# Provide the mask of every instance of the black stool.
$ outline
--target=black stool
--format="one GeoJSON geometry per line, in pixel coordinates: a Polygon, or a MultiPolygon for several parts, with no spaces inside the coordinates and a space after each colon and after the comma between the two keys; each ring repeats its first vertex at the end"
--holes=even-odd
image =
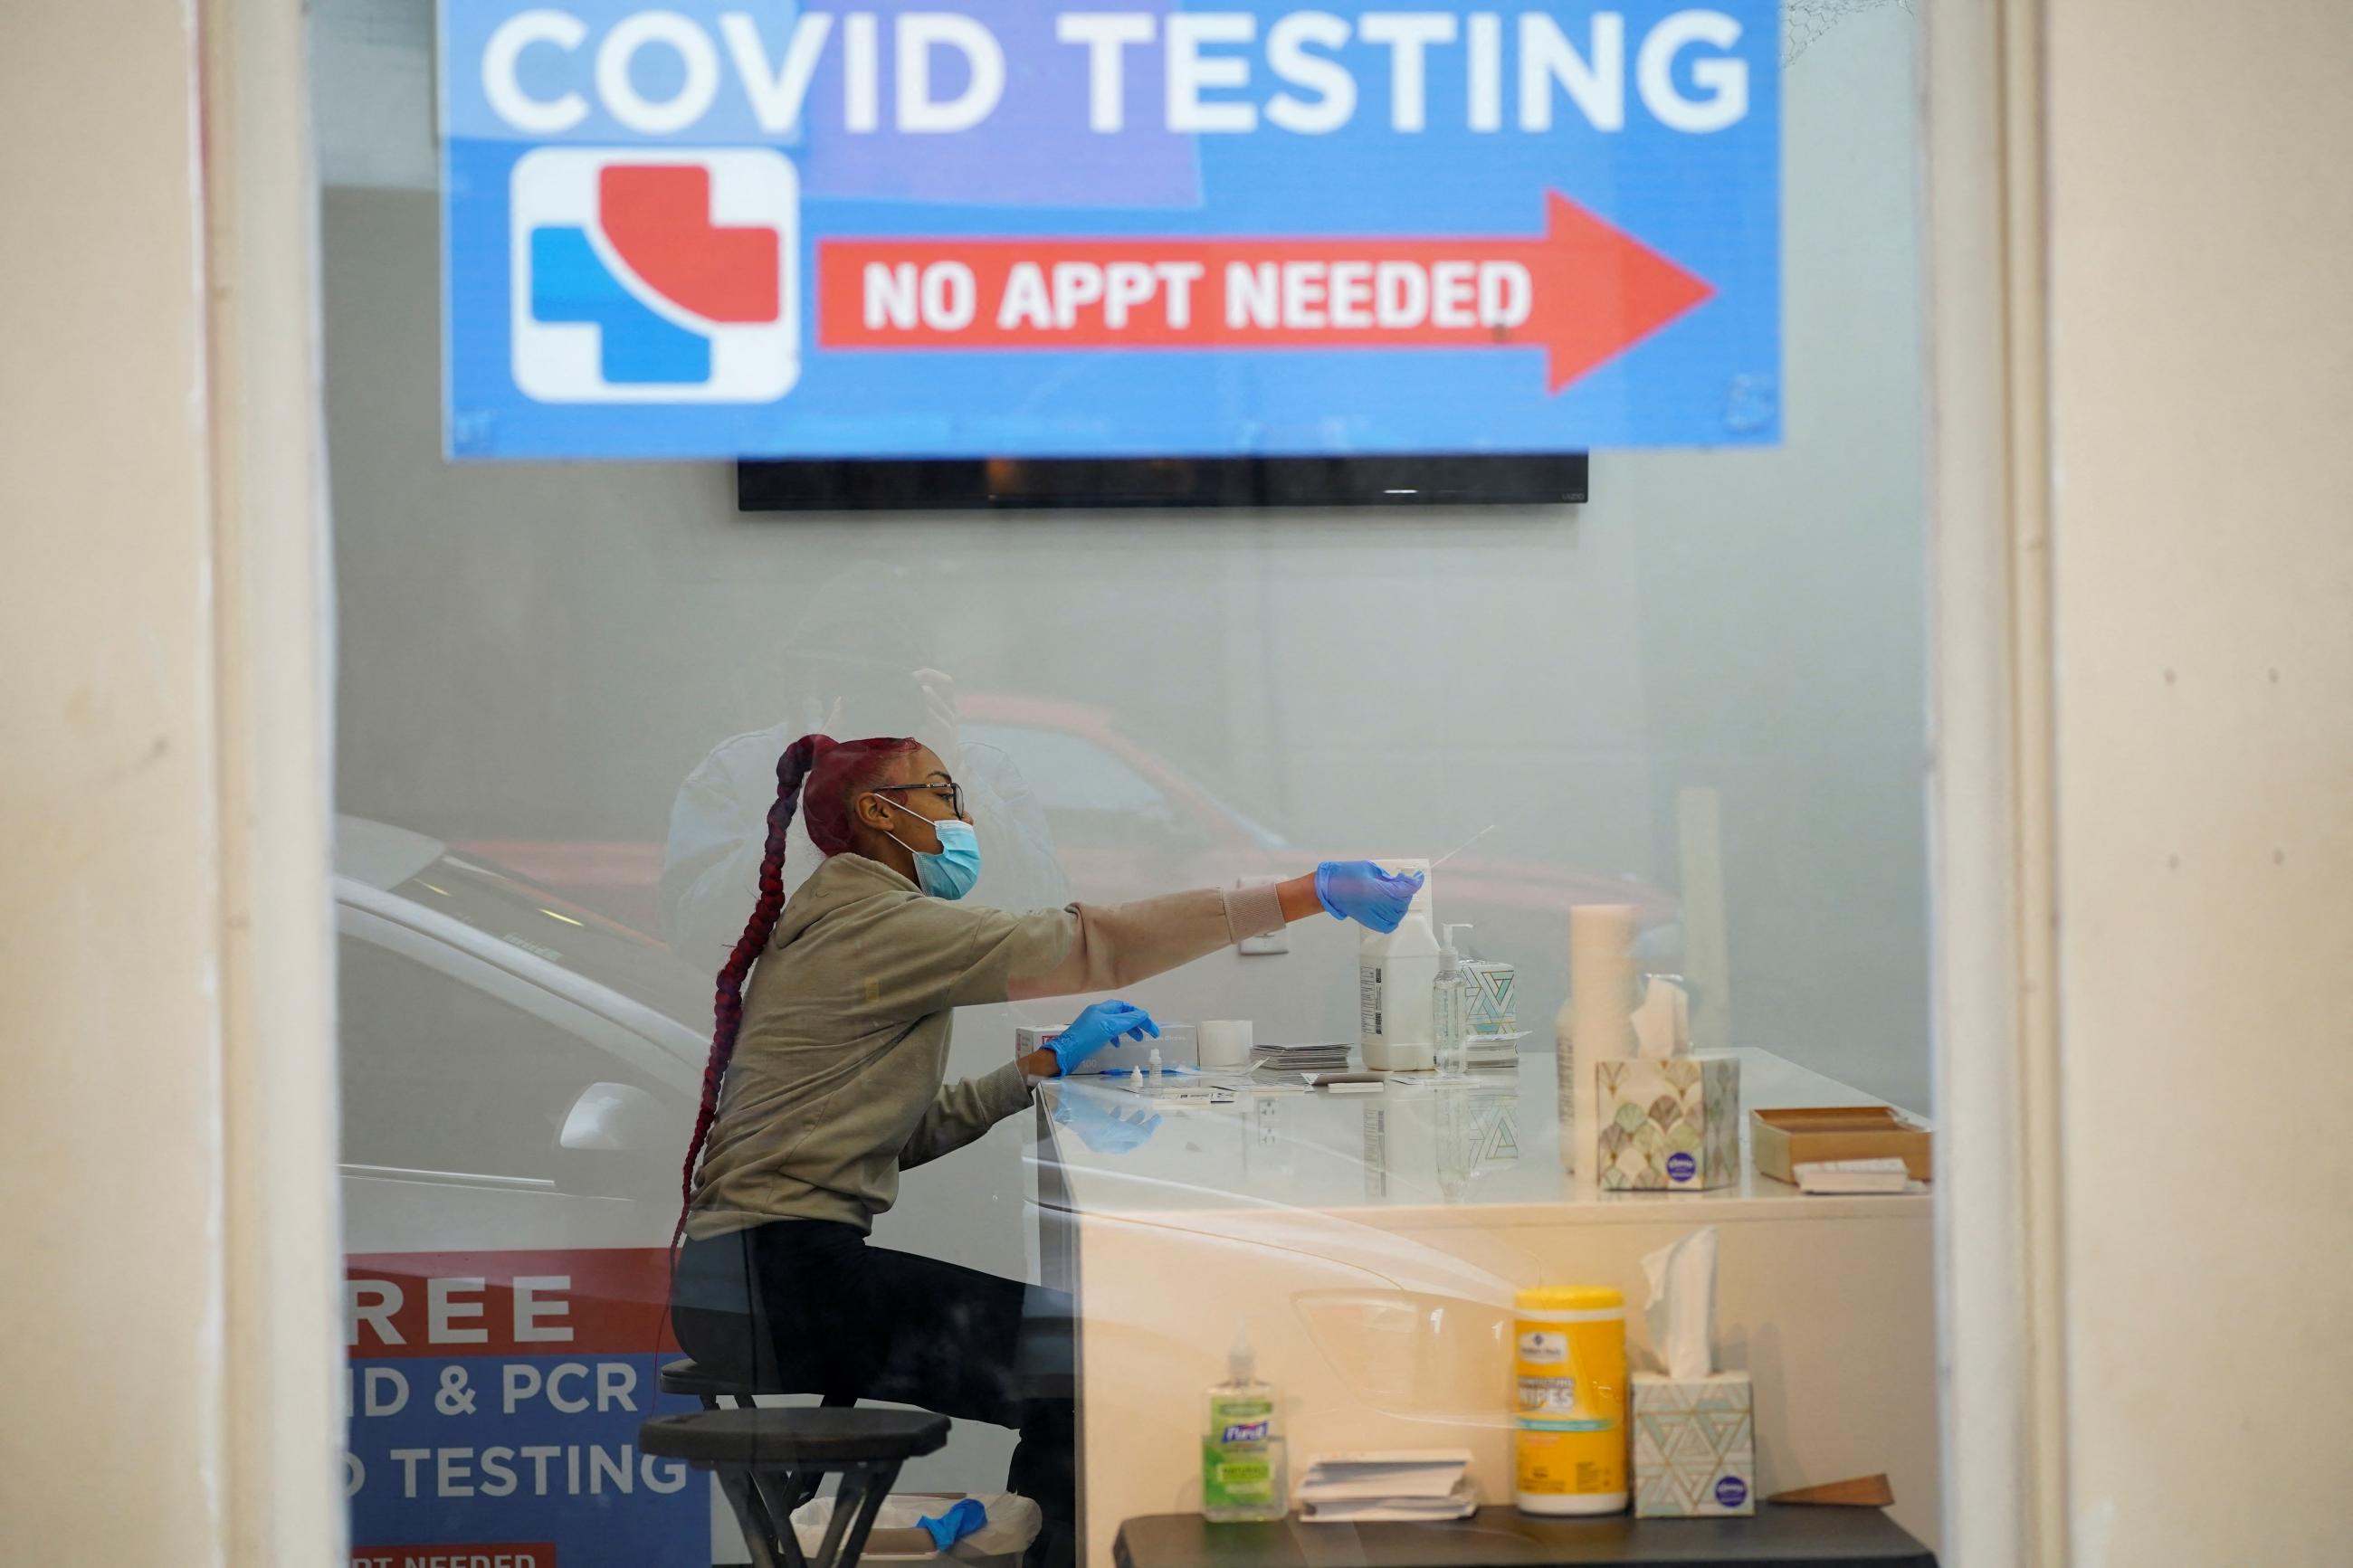
{"type": "MultiPolygon", "coordinates": [[[[809,1391],[778,1383],[758,1383],[730,1379],[703,1368],[691,1359],[681,1359],[662,1365],[657,1379],[660,1392],[698,1398],[708,1411],[732,1407],[752,1408],[754,1395],[804,1394],[809,1391]]],[[[828,1395],[822,1401],[826,1407],[847,1407],[856,1403],[849,1395],[828,1395]]]]}
{"type": "Polygon", "coordinates": [[[830,1395],[818,1408],[757,1408],[752,1402],[757,1394],[797,1392],[725,1380],[686,1360],[665,1364],[657,1381],[661,1392],[700,1398],[703,1411],[651,1417],[639,1428],[639,1447],[647,1454],[677,1458],[714,1473],[742,1527],[756,1568],[854,1568],[882,1504],[906,1459],[935,1452],[945,1444],[951,1423],[930,1412],[855,1408],[852,1399],[830,1395]],[[827,1473],[840,1475],[833,1512],[816,1554],[803,1553],[790,1515],[816,1496],[827,1473]]]}

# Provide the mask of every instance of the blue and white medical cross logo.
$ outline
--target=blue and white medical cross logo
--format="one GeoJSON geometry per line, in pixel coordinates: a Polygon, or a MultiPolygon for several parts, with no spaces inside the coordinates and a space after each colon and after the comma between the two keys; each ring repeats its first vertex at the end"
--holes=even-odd
{"type": "Polygon", "coordinates": [[[696,151],[542,147],[514,163],[510,192],[512,374],[522,393],[542,403],[768,403],[785,395],[798,378],[800,366],[796,279],[798,191],[793,165],[777,153],[754,148],[696,151]]]}

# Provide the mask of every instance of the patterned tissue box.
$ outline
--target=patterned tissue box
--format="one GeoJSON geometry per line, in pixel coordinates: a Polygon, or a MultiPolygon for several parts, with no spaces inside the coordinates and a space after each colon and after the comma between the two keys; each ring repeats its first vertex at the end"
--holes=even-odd
{"type": "Polygon", "coordinates": [[[1740,1176],[1739,1063],[1733,1058],[1602,1060],[1594,1064],[1598,1110],[1599,1185],[1605,1190],[1700,1190],[1736,1184],[1740,1176]]]}
{"type": "Polygon", "coordinates": [[[1516,1016],[1516,969],[1512,963],[1499,961],[1464,960],[1461,966],[1469,984],[1470,1016],[1467,1026],[1473,1038],[1497,1038],[1515,1035],[1518,1026],[1516,1016]]]}
{"type": "Polygon", "coordinates": [[[1756,1502],[1755,1432],[1752,1384],[1747,1373],[1721,1373],[1701,1381],[1677,1381],[1661,1374],[1637,1372],[1630,1378],[1633,1456],[1634,1511],[1638,1517],[1720,1517],[1753,1515],[1756,1502]]]}

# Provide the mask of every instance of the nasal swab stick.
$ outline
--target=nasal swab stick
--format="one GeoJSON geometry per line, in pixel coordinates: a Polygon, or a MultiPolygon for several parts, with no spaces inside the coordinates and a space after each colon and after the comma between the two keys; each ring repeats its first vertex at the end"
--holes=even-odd
{"type": "Polygon", "coordinates": [[[1442,865],[1473,845],[1489,833],[1493,832],[1497,825],[1492,823],[1454,849],[1430,863],[1431,870],[1442,865]]]}

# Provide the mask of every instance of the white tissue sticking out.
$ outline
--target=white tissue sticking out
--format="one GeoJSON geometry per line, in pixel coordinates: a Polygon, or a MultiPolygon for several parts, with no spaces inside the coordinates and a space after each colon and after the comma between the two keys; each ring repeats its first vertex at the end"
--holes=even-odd
{"type": "Polygon", "coordinates": [[[1689,1054],[1689,994],[1672,978],[1662,975],[1647,976],[1642,1002],[1632,1013],[1630,1021],[1637,1043],[1637,1056],[1648,1059],[1666,1059],[1689,1054]]]}
{"type": "Polygon", "coordinates": [[[1650,1292],[1646,1318],[1653,1348],[1662,1359],[1668,1377],[1678,1382],[1700,1381],[1711,1376],[1717,1237],[1714,1226],[1701,1228],[1642,1258],[1650,1292]]]}

